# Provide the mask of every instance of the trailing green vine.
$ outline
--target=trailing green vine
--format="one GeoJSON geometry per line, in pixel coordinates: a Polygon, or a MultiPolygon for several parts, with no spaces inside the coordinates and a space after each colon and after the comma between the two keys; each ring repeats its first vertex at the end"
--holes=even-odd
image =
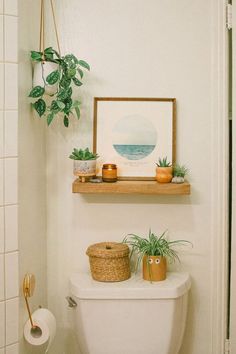
{"type": "Polygon", "coordinates": [[[40,117],[44,116],[46,117],[48,126],[49,126],[57,114],[61,113],[64,118],[64,123],[65,127],[69,127],[69,115],[75,113],[78,119],[80,118],[80,101],[72,99],[73,87],[74,85],[79,87],[83,84],[82,81],[84,74],[83,69],[90,70],[89,64],[83,60],[78,60],[76,56],[72,54],[69,54],[62,56],[55,50],[51,47],[45,49],[44,54],[43,52],[31,51],[31,60],[34,62],[41,62],[43,67],[44,61],[52,62],[58,64],[58,69],[51,72],[44,80],[44,86],[37,86],[33,87],[29,95],[29,97],[36,99],[32,104],[33,107],[40,117]],[[51,99],[49,100],[46,99],[45,89],[46,85],[54,85],[57,84],[57,90],[55,94],[50,95],[51,99]]]}

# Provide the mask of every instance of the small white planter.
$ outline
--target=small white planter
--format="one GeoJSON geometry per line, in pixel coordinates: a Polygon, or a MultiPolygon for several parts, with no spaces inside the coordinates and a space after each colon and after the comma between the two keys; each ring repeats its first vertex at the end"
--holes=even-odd
{"type": "Polygon", "coordinates": [[[172,178],[172,183],[174,183],[179,184],[184,183],[185,180],[184,177],[178,177],[176,176],[172,178]]]}
{"type": "Polygon", "coordinates": [[[74,175],[78,177],[82,177],[82,182],[86,182],[84,177],[88,176],[87,177],[96,175],[96,160],[74,160],[74,175]]]}
{"type": "Polygon", "coordinates": [[[58,70],[58,64],[51,62],[36,62],[34,66],[33,83],[33,87],[38,86],[44,87],[45,85],[45,93],[48,95],[52,95],[56,93],[58,87],[57,83],[53,85],[49,85],[46,83],[46,79],[48,75],[52,72],[56,70],[58,70]]]}

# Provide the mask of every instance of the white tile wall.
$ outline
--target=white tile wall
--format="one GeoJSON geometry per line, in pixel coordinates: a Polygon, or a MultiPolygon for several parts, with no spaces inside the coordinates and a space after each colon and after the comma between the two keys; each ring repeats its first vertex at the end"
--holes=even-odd
{"type": "Polygon", "coordinates": [[[5,344],[5,302],[0,302],[0,348],[4,346],[5,344]]]}
{"type": "Polygon", "coordinates": [[[5,66],[5,109],[8,110],[17,110],[18,104],[18,65],[16,64],[10,63],[6,63],[5,66]]]}
{"type": "Polygon", "coordinates": [[[16,204],[17,202],[18,197],[17,192],[18,194],[17,167],[17,162],[18,162],[17,158],[6,158],[4,159],[5,163],[5,169],[4,167],[5,178],[5,205],[10,204],[16,204]]]}
{"type": "Polygon", "coordinates": [[[0,0],[0,354],[19,354],[18,342],[19,292],[19,283],[18,274],[19,270],[18,261],[18,232],[17,221],[18,203],[17,190],[18,185],[17,174],[18,150],[17,146],[18,92],[18,49],[17,28],[18,24],[17,11],[18,0],[0,0]]]}
{"type": "Polygon", "coordinates": [[[11,345],[6,347],[6,354],[18,354],[19,350],[19,348],[18,343],[11,345]]]}
{"type": "Polygon", "coordinates": [[[16,63],[18,59],[17,30],[18,25],[18,21],[17,17],[9,16],[5,16],[4,27],[5,25],[4,31],[5,41],[5,61],[10,62],[14,62],[16,63]]]}
{"type": "Polygon", "coordinates": [[[4,115],[3,111],[0,111],[0,158],[3,157],[4,153],[4,127],[3,122],[4,124],[4,115]]]}
{"type": "Polygon", "coordinates": [[[4,44],[3,37],[3,22],[4,24],[3,17],[4,19],[3,15],[0,15],[0,61],[3,61],[4,59],[4,53],[3,49],[4,47],[3,42],[4,44]]]}
{"type": "Polygon", "coordinates": [[[3,162],[4,163],[3,159],[0,159],[0,206],[3,205],[4,201],[4,183],[3,179],[4,173],[3,166],[4,166],[3,162]]]}
{"type": "Polygon", "coordinates": [[[5,136],[5,145],[4,149],[5,157],[8,157],[17,156],[18,152],[18,133],[17,135],[18,129],[18,112],[16,111],[6,111],[5,114],[4,124],[5,136]]]}
{"type": "Polygon", "coordinates": [[[5,209],[5,252],[9,252],[16,251],[18,248],[18,206],[16,205],[12,205],[10,206],[6,206],[5,209]]]}
{"type": "Polygon", "coordinates": [[[4,255],[2,255],[4,254],[0,255],[0,301],[3,301],[5,297],[5,285],[4,278],[5,280],[4,271],[4,255]]]}
{"type": "Polygon", "coordinates": [[[5,8],[5,14],[11,15],[15,15],[16,17],[18,10],[18,0],[4,0],[5,8]]]}
{"type": "Polygon", "coordinates": [[[11,298],[16,297],[19,295],[19,281],[18,276],[19,278],[18,261],[18,252],[14,252],[12,253],[6,253],[5,256],[5,295],[7,299],[11,298]]]}
{"type": "Polygon", "coordinates": [[[18,333],[19,313],[19,298],[14,298],[16,299],[7,300],[6,303],[6,345],[9,345],[14,343],[18,341],[18,333]]]}
{"type": "Polygon", "coordinates": [[[4,207],[0,207],[0,254],[4,252],[4,207]]]}

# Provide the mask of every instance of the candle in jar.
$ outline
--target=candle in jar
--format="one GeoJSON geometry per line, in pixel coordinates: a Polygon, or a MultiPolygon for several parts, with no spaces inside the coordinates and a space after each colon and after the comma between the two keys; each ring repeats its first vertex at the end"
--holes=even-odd
{"type": "Polygon", "coordinates": [[[116,182],[117,180],[117,166],[115,164],[107,163],[109,164],[104,164],[102,170],[102,180],[105,182],[116,182]]]}

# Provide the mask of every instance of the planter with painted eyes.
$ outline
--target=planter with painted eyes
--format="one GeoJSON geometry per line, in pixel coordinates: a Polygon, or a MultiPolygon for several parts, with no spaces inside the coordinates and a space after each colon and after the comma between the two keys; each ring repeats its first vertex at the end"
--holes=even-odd
{"type": "Polygon", "coordinates": [[[143,278],[144,280],[153,281],[161,281],[166,279],[167,264],[166,259],[165,257],[161,256],[150,256],[144,255],[143,260],[143,278]]]}

